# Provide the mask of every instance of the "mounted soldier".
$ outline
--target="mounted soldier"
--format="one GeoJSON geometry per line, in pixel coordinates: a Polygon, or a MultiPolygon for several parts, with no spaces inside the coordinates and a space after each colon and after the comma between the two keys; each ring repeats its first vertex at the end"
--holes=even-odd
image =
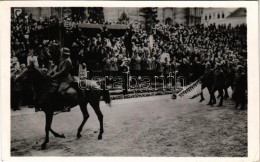
{"type": "Polygon", "coordinates": [[[229,98],[228,92],[227,90],[230,86],[233,91],[234,86],[235,74],[235,70],[233,66],[234,66],[234,64],[230,62],[228,62],[226,74],[225,89],[224,88],[225,92],[224,98],[226,99],[229,98]]]}
{"type": "Polygon", "coordinates": [[[59,95],[60,93],[64,99],[64,103],[65,109],[69,111],[70,103],[66,103],[66,96],[67,90],[71,87],[72,87],[78,92],[79,98],[83,97],[83,93],[81,89],[79,88],[74,80],[71,75],[72,69],[73,68],[72,63],[70,57],[70,51],[69,49],[64,47],[64,48],[61,49],[61,55],[60,62],[57,69],[57,72],[52,75],[51,76],[52,80],[57,83],[58,83],[58,87],[57,87],[59,95]]]}
{"type": "Polygon", "coordinates": [[[46,146],[49,141],[49,131],[56,137],[65,138],[65,136],[54,131],[51,127],[53,116],[55,112],[64,111],[64,107],[69,110],[73,107],[79,106],[83,115],[83,119],[78,129],[77,134],[77,138],[81,138],[81,131],[89,116],[87,105],[89,102],[92,107],[97,115],[100,123],[100,129],[98,139],[101,140],[104,132],[103,127],[103,115],[99,107],[100,99],[101,95],[105,102],[110,105],[111,102],[109,92],[105,87],[104,83],[102,84],[102,88],[96,88],[91,85],[97,85],[96,81],[92,81],[88,84],[90,88],[88,89],[79,89],[77,82],[73,82],[73,80],[70,73],[72,68],[72,65],[69,57],[70,53],[68,48],[63,48],[61,51],[61,60],[56,73],[50,77],[44,73],[41,69],[35,67],[33,63],[28,66],[25,71],[24,71],[15,79],[14,83],[26,82],[30,82],[30,85],[32,85],[38,98],[35,108],[41,109],[45,114],[46,123],[45,128],[45,139],[41,146],[42,149],[46,149],[46,146]],[[58,85],[56,89],[53,90],[52,81],[58,81],[58,85]],[[80,92],[83,94],[81,98],[80,92]],[[58,92],[56,91],[58,88],[58,92]]]}
{"type": "Polygon", "coordinates": [[[221,64],[220,63],[216,63],[215,68],[216,68],[214,72],[214,82],[211,90],[210,97],[210,101],[209,105],[214,105],[216,103],[216,99],[214,94],[217,90],[220,96],[220,101],[218,106],[223,106],[223,92],[225,85],[225,77],[224,73],[221,68],[221,64]]]}
{"type": "Polygon", "coordinates": [[[211,68],[211,64],[209,62],[205,64],[205,69],[204,74],[201,80],[201,94],[200,92],[201,100],[198,102],[203,102],[201,101],[205,100],[203,94],[203,89],[206,88],[207,88],[209,93],[211,92],[211,90],[214,80],[214,72],[211,68]]]}
{"type": "Polygon", "coordinates": [[[58,81],[60,83],[58,91],[62,94],[66,93],[65,92],[64,90],[66,90],[72,82],[73,80],[71,75],[72,67],[72,63],[70,57],[70,50],[68,48],[65,48],[61,49],[61,55],[60,62],[58,66],[57,72],[51,76],[52,79],[58,81]]]}

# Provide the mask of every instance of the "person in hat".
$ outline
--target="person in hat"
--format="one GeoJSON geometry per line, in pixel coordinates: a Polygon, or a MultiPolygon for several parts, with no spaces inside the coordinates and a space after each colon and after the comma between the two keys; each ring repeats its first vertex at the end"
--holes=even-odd
{"type": "MultiPolygon", "coordinates": [[[[70,57],[70,51],[69,49],[64,47],[64,48],[61,49],[61,57],[59,65],[57,69],[57,72],[51,76],[52,80],[56,81],[59,83],[58,92],[63,96],[64,100],[64,108],[69,111],[70,109],[69,103],[67,103],[65,102],[70,100],[66,99],[66,92],[68,89],[72,84],[73,80],[71,75],[72,67],[72,63],[70,57]]],[[[82,92],[78,87],[79,86],[73,86],[73,88],[77,91],[80,96],[82,92]]]]}

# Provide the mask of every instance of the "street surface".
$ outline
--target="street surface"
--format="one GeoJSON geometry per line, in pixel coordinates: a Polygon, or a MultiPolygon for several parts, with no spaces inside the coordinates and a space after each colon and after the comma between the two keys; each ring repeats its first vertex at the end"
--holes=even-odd
{"type": "Polygon", "coordinates": [[[82,136],[79,140],[76,137],[77,130],[82,120],[82,116],[79,107],[75,107],[69,112],[59,114],[54,116],[52,127],[57,133],[63,133],[67,138],[55,138],[50,132],[50,140],[46,150],[40,150],[40,145],[44,141],[45,131],[45,116],[43,112],[34,113],[34,109],[24,108],[20,111],[11,112],[11,156],[169,156],[176,157],[199,156],[209,156],[226,157],[247,156],[247,110],[238,110],[234,109],[234,103],[229,99],[224,101],[224,107],[210,106],[207,105],[209,97],[206,90],[204,92],[206,101],[199,103],[200,97],[191,100],[190,97],[197,92],[200,86],[195,90],[182,98],[172,100],[170,95],[117,100],[112,100],[112,106],[110,109],[102,100],[100,108],[104,116],[104,132],[102,141],[97,139],[99,128],[99,122],[95,113],[89,104],[88,108],[90,116],[82,131],[82,136]]]}

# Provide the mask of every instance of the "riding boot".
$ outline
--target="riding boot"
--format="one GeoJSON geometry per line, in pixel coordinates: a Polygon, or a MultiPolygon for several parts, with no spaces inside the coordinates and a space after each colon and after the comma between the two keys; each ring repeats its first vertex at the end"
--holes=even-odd
{"type": "Polygon", "coordinates": [[[62,111],[63,112],[70,112],[71,106],[69,102],[68,103],[69,100],[66,96],[66,94],[62,94],[62,95],[64,99],[64,107],[62,111]]]}
{"type": "Polygon", "coordinates": [[[70,100],[71,99],[66,96],[66,91],[59,91],[60,99],[62,102],[61,108],[63,108],[59,111],[64,112],[69,112],[71,107],[71,104],[69,102],[70,100]]]}

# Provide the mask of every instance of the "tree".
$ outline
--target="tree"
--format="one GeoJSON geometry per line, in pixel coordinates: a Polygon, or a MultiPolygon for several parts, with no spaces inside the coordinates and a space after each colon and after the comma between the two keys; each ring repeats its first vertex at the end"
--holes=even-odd
{"type": "Polygon", "coordinates": [[[89,17],[88,15],[88,20],[92,20],[92,22],[95,22],[101,24],[104,22],[104,16],[103,7],[88,7],[88,13],[89,17]]]}
{"type": "Polygon", "coordinates": [[[120,23],[123,23],[129,21],[129,19],[124,11],[119,18],[120,19],[118,19],[120,23]]]}
{"type": "Polygon", "coordinates": [[[143,16],[145,19],[145,27],[148,32],[151,32],[152,27],[157,23],[160,22],[156,19],[157,17],[157,9],[156,7],[150,8],[152,7],[148,7],[146,8],[141,8],[141,12],[145,13],[144,14],[143,16]]]}

